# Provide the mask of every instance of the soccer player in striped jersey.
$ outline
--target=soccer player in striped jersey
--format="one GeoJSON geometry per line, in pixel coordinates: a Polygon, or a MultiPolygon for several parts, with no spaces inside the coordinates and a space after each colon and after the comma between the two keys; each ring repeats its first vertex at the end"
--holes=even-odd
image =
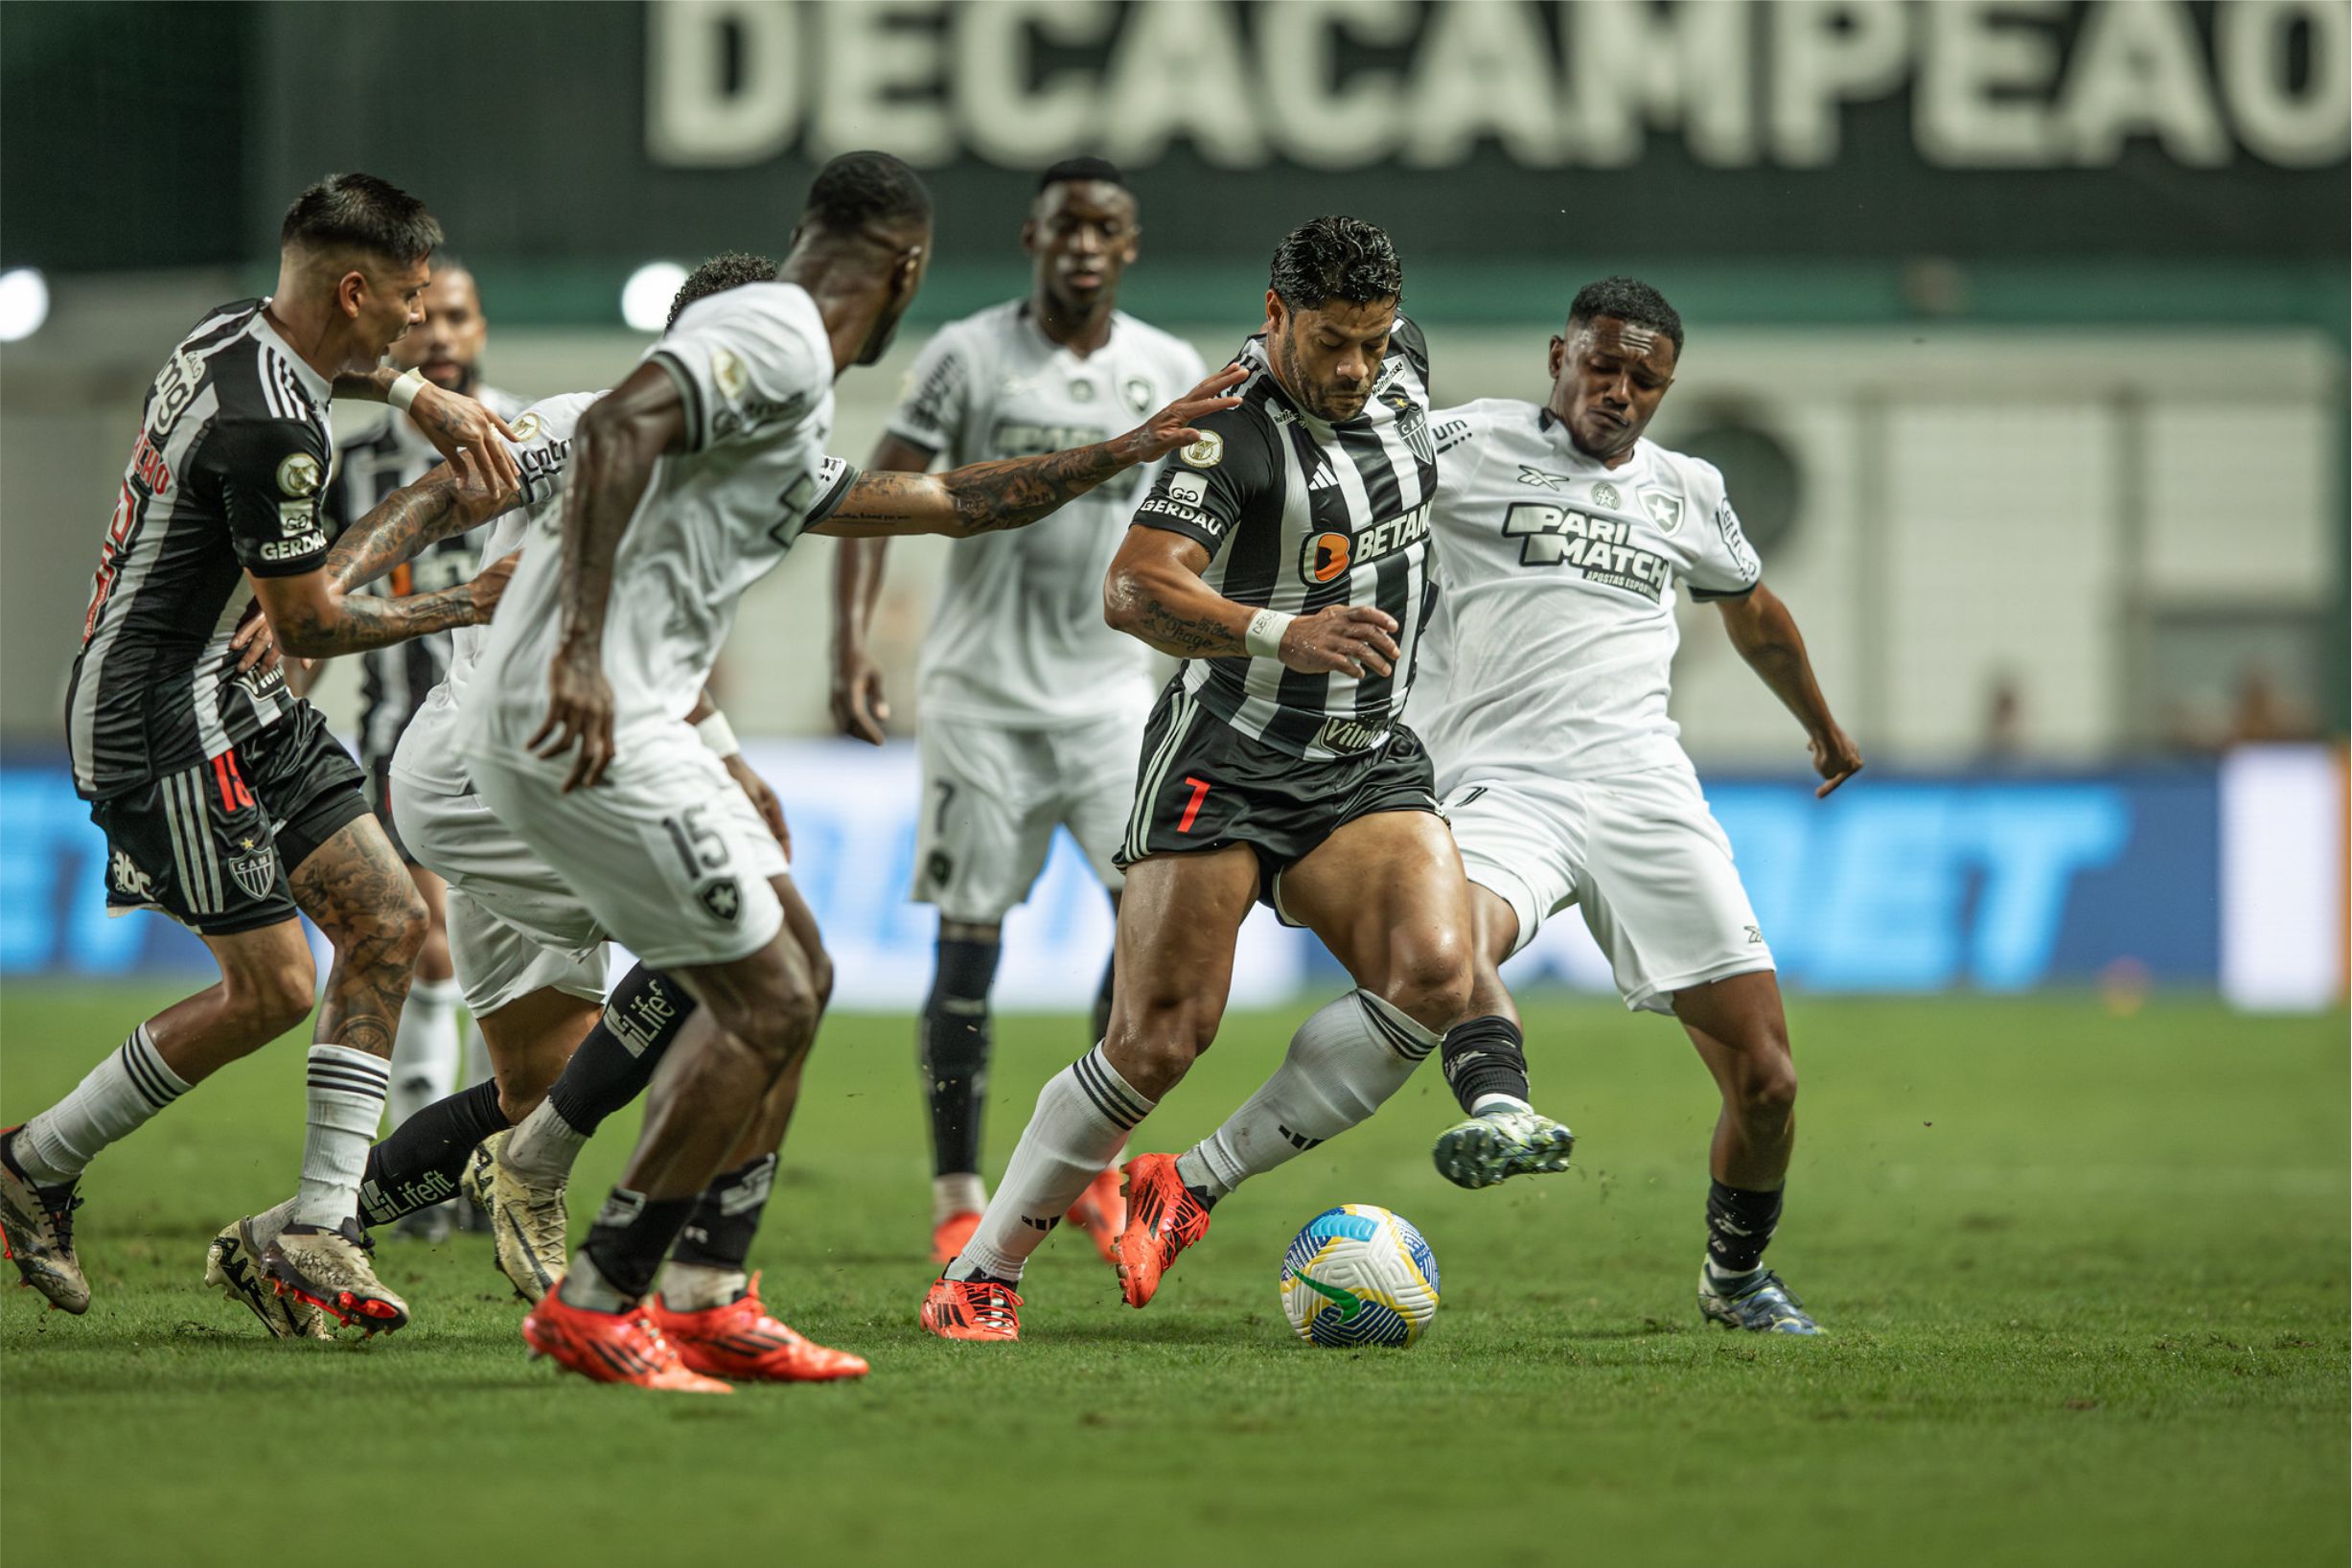
{"type": "MultiPolygon", "coordinates": [[[[458,993],[450,961],[445,884],[420,865],[402,840],[388,801],[390,761],[401,736],[450,666],[454,634],[436,634],[361,655],[362,697],[357,751],[371,805],[415,882],[427,911],[427,929],[394,1046],[384,1123],[393,1128],[457,1087],[461,1054],[457,1023],[458,993]]],[[[489,335],[479,290],[471,270],[445,250],[436,257],[420,321],[390,352],[394,367],[418,370],[434,386],[472,397],[509,422],[520,416],[525,401],[481,381],[478,364],[489,335]]],[[[388,410],[386,419],[340,438],[321,514],[331,540],[399,490],[421,479],[443,459],[414,419],[388,410]]],[[[433,591],[473,577],[484,560],[481,530],[445,537],[370,587],[370,591],[394,596],[433,591]]],[[[395,1232],[437,1242],[469,1209],[439,1204],[404,1218],[395,1232]]]]}
{"type": "Polygon", "coordinates": [[[1440,1171],[1465,1188],[1564,1166],[1566,1128],[1532,1110],[1519,1017],[1497,971],[1553,914],[1578,904],[1610,960],[1626,1006],[1676,1016],[1717,1081],[1722,1103],[1713,1141],[1700,1306],[1707,1319],[1749,1330],[1810,1335],[1818,1326],[1762,1258],[1777,1224],[1792,1144],[1796,1078],[1770,952],[1668,710],[1677,588],[1718,606],[1734,647],[1805,727],[1824,796],[1862,767],[1862,756],[1830,712],[1789,609],[1767,588],[1716,468],[1643,437],[1675,373],[1685,334],[1675,311],[1649,285],[1613,277],[1580,290],[1551,351],[1547,404],[1490,399],[1437,413],[1437,443],[1448,474],[1433,519],[1444,562],[1441,605],[1428,631],[1420,716],[1472,888],[1475,983],[1465,1019],[1445,1036],[1444,1072],[1468,1118],[1443,1133],[1435,1151],[1440,1171]]]}
{"type": "Polygon", "coordinates": [[[1144,1153],[1126,1164],[1129,1215],[1117,1260],[1126,1302],[1144,1306],[1179,1252],[1206,1234],[1211,1206],[1239,1184],[1359,1123],[1399,1088],[1459,1017],[1469,993],[1467,892],[1419,741],[1401,722],[1421,624],[1431,602],[1428,516],[1438,482],[1422,334],[1397,311],[1403,274],[1387,235],[1352,218],[1320,218],[1287,235],[1274,256],[1264,332],[1242,348],[1241,406],[1202,421],[1203,438],[1177,452],[1138,510],[1104,585],[1106,619],[1159,650],[1187,658],[1147,726],[1126,843],[1113,1012],[1104,1041],[1048,1083],[976,1235],[929,1291],[921,1322],[945,1338],[1018,1339],[1017,1281],[1030,1253],[1097,1169],[1212,1042],[1226,998],[1236,933],[1256,901],[1317,934],[1357,982],[1300,1027],[1280,1069],[1212,1137],[1180,1157],[1144,1153]]]}
{"type": "Polygon", "coordinates": [[[346,596],[322,568],[329,543],[316,511],[330,458],[328,406],[334,393],[391,402],[416,414],[434,442],[511,487],[517,470],[496,436],[509,431],[475,402],[378,367],[381,355],[416,320],[439,227],[417,199],[373,175],[334,175],[303,193],[286,214],[276,291],[212,311],[174,351],[152,385],[104,542],[67,706],[76,784],[108,841],[108,903],[162,910],[198,933],[220,967],[221,982],[147,1020],[64,1099],[0,1136],[0,1229],[25,1280],[66,1311],[85,1311],[90,1293],[71,1237],[80,1181],[89,1163],[210,1074],[292,1027],[313,1009],[313,963],[296,911],[318,923],[336,952],[308,1053],[308,1133],[293,1220],[257,1264],[281,1292],[372,1329],[402,1326],[406,1304],[375,1277],[355,1215],[360,1172],[382,1110],[389,1055],[425,921],[416,892],[363,798],[357,770],[310,705],[288,695],[275,654],[313,657],[362,651],[488,619],[504,572],[399,601],[346,596]],[[276,634],[241,657],[234,637],[258,613],[276,634]]]}
{"type": "MultiPolygon", "coordinates": [[[[1002,922],[1042,873],[1056,825],[1066,825],[1117,904],[1121,878],[1115,863],[1132,798],[1137,743],[1154,698],[1149,651],[1106,626],[1097,611],[1102,579],[1151,472],[1141,470],[1131,483],[1101,488],[1036,527],[957,542],[924,645],[920,673],[923,792],[913,895],[939,910],[936,964],[917,1040],[934,1153],[933,1261],[948,1262],[977,1227],[986,1197],[980,1167],[981,1112],[991,1043],[989,994],[999,962],[1002,922]]],[[[1021,235],[1034,266],[1031,293],[941,328],[915,361],[904,398],[867,469],[923,471],[943,451],[950,464],[1020,457],[1099,441],[1201,380],[1205,366],[1192,347],[1117,310],[1118,283],[1139,251],[1138,200],[1113,164],[1078,157],[1047,169],[1021,235]]],[[[863,641],[881,583],[885,540],[843,542],[836,567],[835,715],[844,731],[880,744],[879,681],[863,641]]],[[[1069,1212],[1108,1258],[1125,1219],[1117,1172],[1107,1167],[1069,1212]]],[[[1107,1023],[1111,974],[1107,966],[1089,1040],[1100,1040],[1107,1023]]]]}

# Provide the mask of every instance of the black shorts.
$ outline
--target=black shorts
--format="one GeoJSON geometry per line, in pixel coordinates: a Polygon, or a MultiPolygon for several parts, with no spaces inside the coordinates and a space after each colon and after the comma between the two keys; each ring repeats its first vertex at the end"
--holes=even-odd
{"type": "Polygon", "coordinates": [[[359,770],[309,703],[297,703],[278,723],[218,757],[90,803],[91,818],[106,836],[108,905],[115,909],[155,908],[204,934],[227,934],[280,923],[297,915],[287,874],[351,821],[367,813],[359,770]]]}
{"type": "Polygon", "coordinates": [[[1414,811],[1441,814],[1431,764],[1418,736],[1400,722],[1389,725],[1386,745],[1333,760],[1306,761],[1246,735],[1204,710],[1173,681],[1163,693],[1144,730],[1138,789],[1126,838],[1114,861],[1122,869],[1151,855],[1206,851],[1242,842],[1256,851],[1259,865],[1259,900],[1274,908],[1276,879],[1349,821],[1382,812],[1414,811]]]}

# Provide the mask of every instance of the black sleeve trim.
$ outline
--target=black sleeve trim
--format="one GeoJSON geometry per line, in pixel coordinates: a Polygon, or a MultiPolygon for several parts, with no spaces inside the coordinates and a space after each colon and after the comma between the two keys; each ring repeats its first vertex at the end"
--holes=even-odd
{"type": "Polygon", "coordinates": [[[1750,596],[1761,584],[1761,577],[1737,590],[1707,590],[1693,585],[1689,586],[1690,594],[1695,602],[1708,602],[1744,599],[1750,596]]]}

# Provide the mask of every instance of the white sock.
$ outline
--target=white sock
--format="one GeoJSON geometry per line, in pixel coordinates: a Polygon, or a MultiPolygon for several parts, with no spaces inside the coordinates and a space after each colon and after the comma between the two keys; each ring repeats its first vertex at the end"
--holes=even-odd
{"type": "Polygon", "coordinates": [[[674,1312],[695,1312],[726,1305],[741,1298],[749,1288],[749,1277],[742,1271],[672,1261],[665,1261],[660,1272],[658,1289],[663,1304],[674,1312]]]}
{"type": "Polygon", "coordinates": [[[1210,1192],[1219,1197],[1252,1176],[1270,1170],[1366,1119],[1407,1080],[1441,1039],[1383,1000],[1361,988],[1340,998],[1311,1015],[1295,1032],[1282,1064],[1249,1100],[1178,1167],[1211,1172],[1210,1192]]]}
{"type": "Polygon", "coordinates": [[[297,1200],[288,1199],[251,1217],[251,1227],[257,1245],[265,1248],[277,1239],[287,1226],[292,1223],[297,1200]]]}
{"type": "Polygon", "coordinates": [[[459,995],[455,980],[423,981],[413,981],[401,1015],[390,1063],[390,1087],[386,1102],[385,1131],[398,1126],[419,1111],[455,1092],[460,1049],[456,1021],[459,995]]]}
{"type": "Polygon", "coordinates": [[[975,1235],[947,1272],[951,1278],[967,1279],[982,1275],[1017,1281],[1029,1257],[1156,1102],[1141,1095],[1108,1063],[1100,1045],[1048,1081],[975,1235]]]}
{"type": "Polygon", "coordinates": [[[63,1099],[27,1121],[12,1141],[12,1155],[28,1176],[41,1186],[64,1185],[77,1179],[100,1151],[137,1129],[192,1087],[164,1063],[143,1023],[63,1099]]]}
{"type": "Polygon", "coordinates": [[[565,1183],[588,1136],[574,1129],[554,1108],[552,1100],[544,1100],[517,1126],[505,1143],[502,1160],[517,1171],[547,1183],[565,1183]]]}
{"type": "Polygon", "coordinates": [[[982,1212],[987,1205],[986,1186],[978,1173],[963,1172],[935,1176],[934,1182],[934,1226],[938,1226],[953,1214],[982,1212]]]}
{"type": "Polygon", "coordinates": [[[629,1310],[637,1303],[621,1293],[604,1278],[584,1248],[573,1254],[558,1288],[558,1296],[567,1305],[583,1309],[616,1314],[629,1310]]]}
{"type": "Polygon", "coordinates": [[[463,1084],[469,1088],[491,1079],[494,1074],[485,1038],[478,1023],[470,1016],[464,1035],[463,1084]]]}
{"type": "Polygon", "coordinates": [[[1528,1102],[1515,1096],[1498,1093],[1490,1093],[1477,1097],[1471,1108],[1471,1116],[1482,1118],[1508,1112],[1532,1112],[1533,1107],[1528,1102]]]}
{"type": "Polygon", "coordinates": [[[382,1115],[389,1075],[388,1063],[364,1051],[330,1044],[313,1044],[309,1051],[307,1097],[308,1122],[299,1189],[294,1203],[293,1223],[334,1228],[357,1214],[358,1188],[363,1177],[368,1151],[382,1115]]]}

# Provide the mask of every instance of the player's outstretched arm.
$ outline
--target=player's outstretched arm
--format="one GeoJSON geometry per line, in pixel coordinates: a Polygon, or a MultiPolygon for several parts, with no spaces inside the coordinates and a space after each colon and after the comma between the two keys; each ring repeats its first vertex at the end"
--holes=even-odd
{"type": "MultiPolygon", "coordinates": [[[[833,616],[831,714],[838,731],[878,746],[883,744],[889,712],[878,667],[868,653],[866,638],[884,580],[888,537],[843,539],[836,546],[832,589],[833,616]]],[[[886,432],[867,460],[866,472],[925,473],[935,453],[932,449],[886,432]]]]}
{"type": "Polygon", "coordinates": [[[501,476],[473,450],[462,447],[456,456],[394,493],[346,529],[328,553],[324,567],[336,587],[348,590],[371,582],[437,542],[483,524],[521,501],[522,494],[518,484],[501,476]]]}
{"type": "Polygon", "coordinates": [[[491,619],[519,557],[510,556],[488,566],[473,581],[432,593],[391,598],[348,594],[324,566],[293,576],[248,576],[280,652],[313,660],[380,648],[456,627],[484,624],[491,619]]]}
{"type": "Polygon", "coordinates": [[[1238,404],[1224,392],[1246,377],[1240,367],[1229,367],[1212,375],[1136,428],[1107,442],[1036,457],[973,464],[938,474],[864,473],[815,532],[855,538],[928,533],[965,537],[1028,525],[1118,473],[1201,439],[1192,422],[1238,404]]]}
{"type": "Polygon", "coordinates": [[[1335,605],[1308,615],[1294,616],[1235,603],[1210,588],[1201,575],[1211,562],[1208,549],[1189,535],[1140,524],[1131,527],[1105,578],[1105,623],[1176,657],[1276,657],[1286,667],[1305,673],[1391,674],[1398,654],[1395,620],[1370,606],[1335,605]]]}
{"type": "Polygon", "coordinates": [[[1770,588],[1760,584],[1747,594],[1719,601],[1725,628],[1735,649],[1806,729],[1813,763],[1824,781],[1815,792],[1823,798],[1865,765],[1859,749],[1836,723],[1819,687],[1800,632],[1788,608],[1770,588]]]}
{"type": "MultiPolygon", "coordinates": [[[[428,381],[422,381],[407,407],[408,415],[446,458],[453,458],[461,447],[490,453],[489,466],[503,483],[519,483],[519,471],[513,453],[496,437],[516,441],[516,433],[502,419],[473,398],[447,391],[428,381]]],[[[385,403],[403,375],[381,364],[367,372],[336,378],[334,384],[334,396],[352,401],[385,403]]]]}

